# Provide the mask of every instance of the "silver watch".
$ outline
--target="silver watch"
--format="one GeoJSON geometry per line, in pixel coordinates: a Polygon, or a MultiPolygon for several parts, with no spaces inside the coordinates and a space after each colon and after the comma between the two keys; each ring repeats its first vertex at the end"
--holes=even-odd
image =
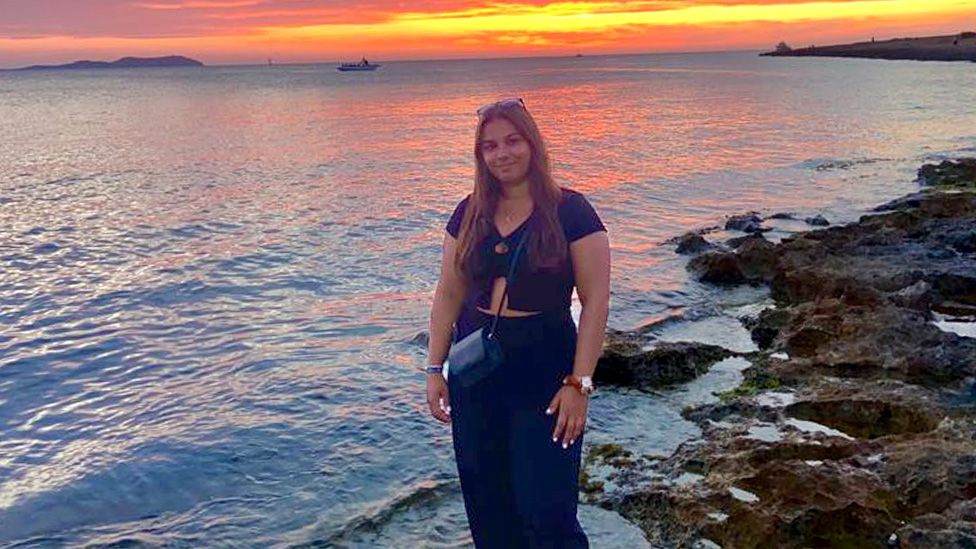
{"type": "Polygon", "coordinates": [[[584,394],[589,395],[593,393],[595,389],[591,376],[580,376],[581,390],[584,394]]]}

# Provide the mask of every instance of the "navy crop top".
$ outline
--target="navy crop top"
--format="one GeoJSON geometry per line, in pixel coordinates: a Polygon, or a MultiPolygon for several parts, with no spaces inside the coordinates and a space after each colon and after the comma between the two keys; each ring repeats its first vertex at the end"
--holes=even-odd
{"type": "MultiPolygon", "coordinates": [[[[567,259],[559,270],[530,270],[525,253],[520,257],[514,284],[508,289],[508,308],[522,311],[547,311],[555,309],[568,309],[575,281],[571,257],[567,248],[567,259]]],[[[497,277],[505,277],[508,271],[510,259],[521,235],[534,217],[534,212],[526,221],[505,238],[500,235],[494,223],[491,223],[492,230],[479,246],[485,269],[477,275],[465,300],[465,307],[469,307],[472,303],[486,310],[491,306],[492,281],[497,277]],[[506,242],[508,251],[503,254],[496,253],[495,248],[500,241],[506,242]]],[[[571,189],[561,188],[562,194],[558,210],[558,217],[568,244],[594,232],[607,231],[599,216],[584,195],[571,189]]],[[[446,231],[454,237],[458,238],[460,227],[470,196],[469,194],[457,205],[446,226],[446,231]]]]}

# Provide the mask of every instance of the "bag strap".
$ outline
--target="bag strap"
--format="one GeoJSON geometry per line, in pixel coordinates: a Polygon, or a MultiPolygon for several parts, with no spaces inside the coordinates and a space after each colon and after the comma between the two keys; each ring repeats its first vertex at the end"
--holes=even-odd
{"type": "Polygon", "coordinates": [[[506,285],[500,302],[494,316],[490,330],[488,335],[489,339],[494,338],[495,331],[500,318],[501,309],[504,303],[510,287],[514,279],[517,264],[525,243],[529,231],[527,226],[526,229],[521,236],[512,258],[508,274],[506,278],[506,285]]]}

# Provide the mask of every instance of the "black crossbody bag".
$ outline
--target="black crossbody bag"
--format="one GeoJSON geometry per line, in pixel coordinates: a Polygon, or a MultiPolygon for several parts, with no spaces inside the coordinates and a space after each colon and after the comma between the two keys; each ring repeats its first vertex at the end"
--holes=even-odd
{"type": "Polygon", "coordinates": [[[502,348],[497,338],[496,331],[500,316],[501,309],[514,279],[517,265],[529,231],[527,229],[523,233],[513,255],[506,280],[506,286],[489,330],[482,327],[466,336],[459,341],[451,345],[448,356],[448,368],[451,376],[456,378],[463,386],[468,387],[476,383],[498,368],[504,360],[502,348]]]}

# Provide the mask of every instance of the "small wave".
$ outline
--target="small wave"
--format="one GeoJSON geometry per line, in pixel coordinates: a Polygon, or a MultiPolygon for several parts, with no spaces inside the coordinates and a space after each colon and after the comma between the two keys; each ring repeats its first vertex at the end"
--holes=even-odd
{"type": "Polygon", "coordinates": [[[389,498],[353,517],[349,520],[327,539],[321,540],[315,540],[305,543],[290,546],[291,549],[305,549],[341,546],[344,541],[354,538],[359,533],[378,530],[387,524],[399,514],[417,505],[428,505],[439,499],[457,492],[459,488],[455,480],[425,480],[403,489],[389,498]]]}
{"type": "Polygon", "coordinates": [[[809,159],[796,164],[796,167],[803,169],[811,169],[819,172],[839,170],[849,170],[858,166],[877,163],[894,161],[896,159],[884,158],[843,159],[809,159]]]}

